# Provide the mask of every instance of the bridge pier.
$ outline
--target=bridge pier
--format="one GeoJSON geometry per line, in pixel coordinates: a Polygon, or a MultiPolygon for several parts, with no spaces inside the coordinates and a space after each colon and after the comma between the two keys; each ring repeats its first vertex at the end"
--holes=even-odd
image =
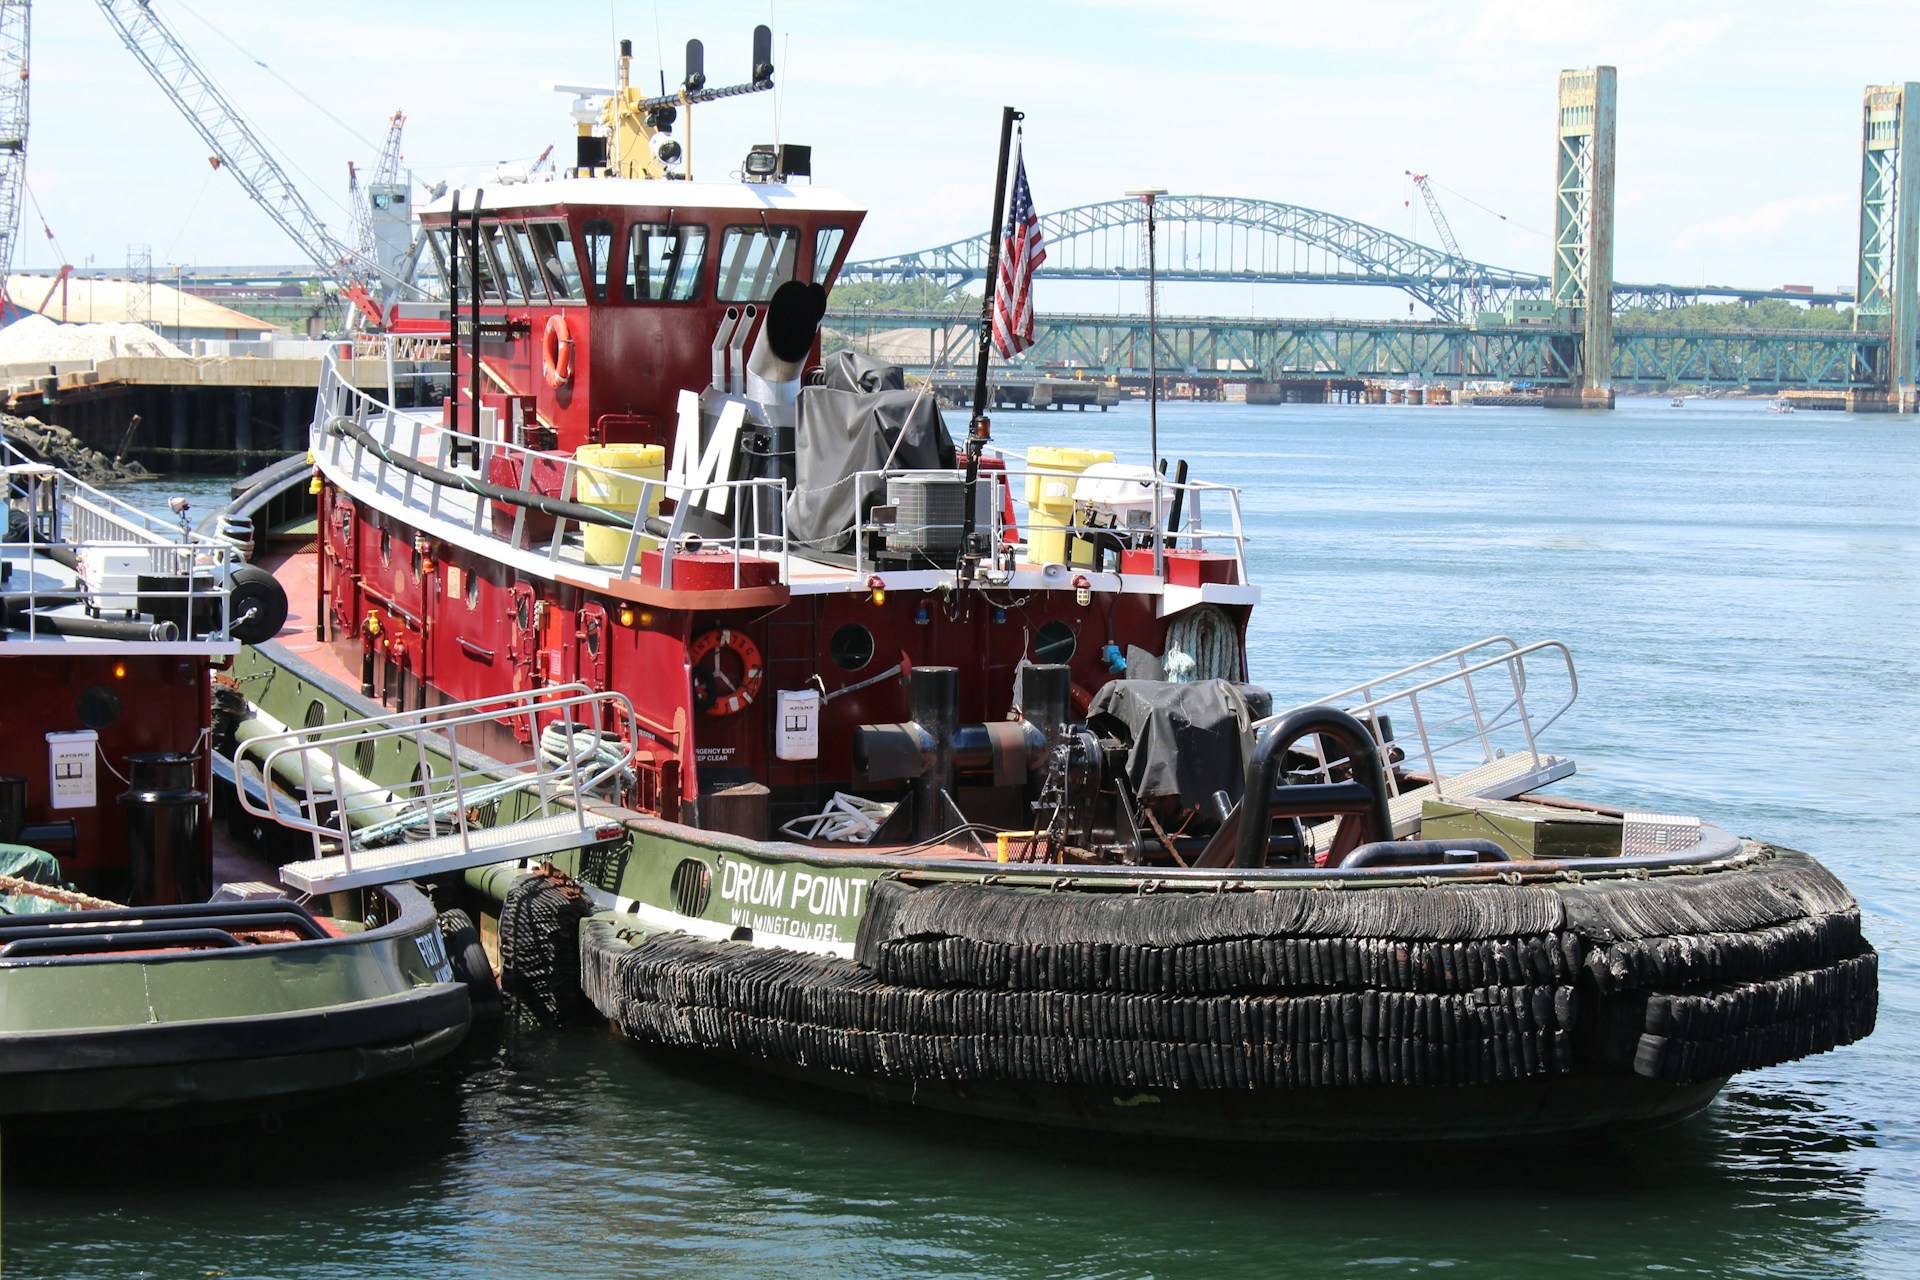
{"type": "Polygon", "coordinates": [[[1857,348],[1855,378],[1874,385],[1854,388],[1847,396],[1851,412],[1913,412],[1916,386],[1916,337],[1920,335],[1920,255],[1920,115],[1906,110],[1909,105],[1920,107],[1920,82],[1870,86],[1864,91],[1859,245],[1854,329],[1888,335],[1883,360],[1879,348],[1857,348]]]}
{"type": "Polygon", "coordinates": [[[1566,312],[1579,332],[1554,339],[1553,347],[1569,378],[1564,386],[1544,389],[1543,402],[1550,407],[1611,409],[1613,405],[1612,253],[1615,173],[1616,69],[1608,65],[1562,72],[1559,79],[1552,296],[1556,310],[1566,312]]]}

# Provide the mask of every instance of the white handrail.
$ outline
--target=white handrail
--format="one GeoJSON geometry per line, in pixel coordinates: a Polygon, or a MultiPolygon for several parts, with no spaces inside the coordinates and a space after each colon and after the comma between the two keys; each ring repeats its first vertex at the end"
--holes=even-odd
{"type": "MultiPolygon", "coordinates": [[[[332,842],[352,870],[355,854],[403,830],[423,828],[430,833],[441,820],[450,818],[463,843],[476,827],[476,808],[513,792],[534,792],[543,811],[562,798],[579,797],[616,781],[631,767],[635,744],[618,727],[635,723],[634,707],[624,694],[575,683],[509,693],[417,710],[249,737],[234,750],[235,772],[242,777],[251,763],[270,787],[278,783],[296,791],[298,817],[240,788],[240,803],[247,812],[309,834],[317,857],[332,842]],[[532,753],[519,761],[481,755],[459,732],[502,723],[522,731],[532,753]],[[402,759],[414,761],[414,782],[387,788],[364,776],[357,764],[364,750],[377,757],[397,743],[402,759]],[[589,753],[570,746],[559,759],[541,748],[543,730],[559,725],[568,743],[587,742],[596,749],[589,753]]],[[[588,828],[587,816],[575,805],[582,831],[588,828]]]]}
{"type": "MultiPolygon", "coordinates": [[[[1507,753],[1496,739],[1503,731],[1516,731],[1533,764],[1540,764],[1539,738],[1578,698],[1578,677],[1569,649],[1559,640],[1546,640],[1519,647],[1510,637],[1493,635],[1302,706],[1337,706],[1365,724],[1381,752],[1383,764],[1417,755],[1425,762],[1427,780],[1439,790],[1445,787],[1441,758],[1464,747],[1478,749],[1473,765],[1487,764],[1507,753]],[[1544,717],[1529,710],[1527,658],[1548,653],[1557,654],[1568,686],[1565,695],[1544,717]],[[1491,712],[1475,678],[1497,671],[1507,677],[1491,712]],[[1465,707],[1436,719],[1430,717],[1427,703],[1445,692],[1464,698],[1465,707]],[[1402,710],[1412,718],[1417,749],[1399,732],[1389,734],[1387,726],[1402,710]],[[1454,667],[1405,687],[1377,692],[1401,680],[1443,667],[1450,662],[1454,667]],[[1491,648],[1500,651],[1470,662],[1471,654],[1491,648]]],[[[1264,732],[1295,708],[1255,722],[1255,730],[1264,732]]],[[[1323,754],[1317,769],[1323,776],[1345,761],[1325,759],[1323,754]]],[[[1398,771],[1387,769],[1389,790],[1399,794],[1398,771]]]]}

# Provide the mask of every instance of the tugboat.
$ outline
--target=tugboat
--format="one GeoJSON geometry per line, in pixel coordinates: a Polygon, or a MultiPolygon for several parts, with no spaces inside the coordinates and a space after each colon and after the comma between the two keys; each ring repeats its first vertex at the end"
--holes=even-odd
{"type": "Polygon", "coordinates": [[[6,537],[0,540],[0,670],[8,689],[10,731],[0,741],[0,937],[0,1112],[11,1136],[25,1125],[66,1134],[77,1121],[162,1128],[277,1109],[422,1065],[454,1049],[471,1020],[469,985],[454,978],[436,913],[423,893],[405,886],[342,896],[326,914],[290,899],[261,865],[223,847],[218,865],[209,808],[215,777],[210,740],[213,683],[247,640],[271,637],[286,619],[287,599],[271,576],[246,564],[235,540],[193,533],[178,499],[179,525],[149,515],[7,445],[0,445],[6,537]]]}
{"type": "MultiPolygon", "coordinates": [[[[1539,743],[1578,685],[1564,646],[1491,637],[1302,707],[1280,708],[1248,678],[1245,638],[1255,604],[1235,489],[1082,449],[997,452],[980,416],[957,447],[927,392],[854,352],[821,353],[826,298],[864,212],[810,182],[806,147],[754,147],[737,183],[695,182],[676,128],[700,103],[770,87],[770,35],[759,29],[750,81],[709,88],[694,45],[680,92],[649,97],[630,85],[624,46],[617,89],[579,103],[576,164],[555,180],[452,190],[422,212],[450,297],[451,378],[403,361],[402,338],[341,354],[322,389],[311,441],[319,537],[277,569],[292,598],[317,602],[311,623],[257,648],[267,691],[288,680],[369,723],[386,714],[461,721],[471,742],[549,761],[612,760],[574,800],[593,839],[496,867],[516,837],[443,833],[412,864],[487,896],[510,988],[536,970],[555,1014],[582,998],[624,1036],[905,1104],[1092,1130],[1240,1140],[1452,1139],[1582,1134],[1673,1122],[1704,1108],[1732,1074],[1856,1041],[1875,1023],[1877,967],[1852,896],[1812,859],[1681,816],[1625,812],[1537,794],[1574,769],[1539,743]],[[601,726],[489,723],[487,698],[610,698],[601,726]],[[359,359],[389,359],[396,396],[367,396],[345,371],[359,359]]],[[[284,867],[288,883],[317,894],[362,882],[346,827],[342,851],[284,867]]],[[[407,874],[402,848],[376,874],[407,874]]],[[[378,787],[429,786],[392,771],[378,787]]]]}

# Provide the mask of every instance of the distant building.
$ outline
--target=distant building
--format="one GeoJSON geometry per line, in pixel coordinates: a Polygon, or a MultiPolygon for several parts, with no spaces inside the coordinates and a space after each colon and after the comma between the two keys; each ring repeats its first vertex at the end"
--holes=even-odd
{"type": "Polygon", "coordinates": [[[36,311],[54,321],[77,323],[129,322],[143,324],[182,347],[195,339],[244,340],[282,331],[280,327],[154,280],[150,285],[123,279],[14,275],[7,278],[7,291],[13,302],[23,310],[36,311]]]}

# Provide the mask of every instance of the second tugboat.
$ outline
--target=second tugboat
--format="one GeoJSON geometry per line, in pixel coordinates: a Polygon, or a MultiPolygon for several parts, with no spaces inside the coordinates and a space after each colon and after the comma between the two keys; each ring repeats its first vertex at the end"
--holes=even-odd
{"type": "MultiPolygon", "coordinates": [[[[771,85],[770,36],[760,28],[750,82],[710,89],[695,58],[680,93],[648,98],[627,84],[580,108],[576,166],[558,180],[452,191],[423,212],[455,315],[451,396],[366,397],[343,375],[324,386],[312,439],[319,538],[279,574],[318,614],[260,651],[278,673],[369,715],[451,716],[482,744],[618,761],[578,803],[602,839],[547,855],[540,876],[486,871],[504,845],[455,834],[288,866],[288,882],[321,893],[399,874],[456,874],[494,895],[509,988],[530,964],[561,1003],[579,993],[624,1035],[900,1102],[1088,1129],[1235,1139],[1464,1138],[1610,1131],[1677,1120],[1705,1107],[1731,1074],[1820,1052],[1867,1035],[1876,1017],[1876,963],[1852,896],[1812,859],[1681,816],[1626,813],[1532,794],[1574,768],[1538,742],[1575,690],[1565,649],[1495,637],[1292,710],[1247,681],[1245,636],[1254,604],[1235,490],[1073,449],[997,455],[977,428],[958,451],[930,398],[856,354],[821,355],[818,325],[863,211],[811,184],[805,148],[754,148],[738,184],[694,183],[674,124],[698,103],[771,85]],[[552,690],[619,697],[602,732],[537,734],[538,717],[494,725],[465,703],[552,690]]],[[[400,339],[379,354],[408,388],[400,339]]]]}

